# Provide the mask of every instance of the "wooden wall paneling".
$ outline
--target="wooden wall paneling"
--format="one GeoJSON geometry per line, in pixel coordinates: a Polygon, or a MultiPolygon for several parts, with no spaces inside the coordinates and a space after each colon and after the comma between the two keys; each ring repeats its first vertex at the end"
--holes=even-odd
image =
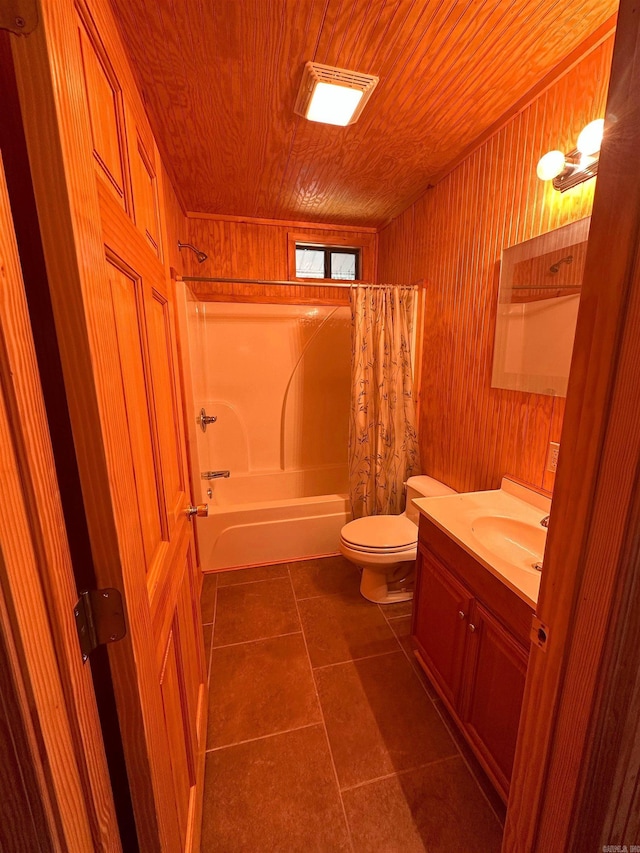
{"type": "MultiPolygon", "coordinates": [[[[120,844],[114,806],[90,671],[81,661],[73,612],[77,598],[47,423],[2,162],[0,157],[0,376],[2,462],[0,532],[2,558],[0,572],[3,645],[9,655],[12,672],[5,670],[3,675],[11,680],[22,712],[27,750],[19,759],[25,763],[23,780],[30,783],[30,796],[41,800],[34,804],[33,820],[46,818],[53,848],[80,852],[88,849],[120,851],[120,844]]],[[[48,847],[43,827],[42,847],[48,847]]],[[[15,719],[16,735],[21,724],[15,719]]]]}
{"type": "Polygon", "coordinates": [[[186,229],[186,218],[174,189],[169,179],[162,162],[160,171],[162,198],[160,209],[164,214],[163,224],[164,228],[165,264],[179,275],[184,274],[182,253],[178,248],[177,243],[185,241],[186,229]]]}
{"type": "Polygon", "coordinates": [[[614,53],[607,115],[610,130],[603,142],[562,436],[562,445],[537,614],[550,629],[546,652],[532,650],[514,776],[513,795],[507,816],[504,850],[546,851],[635,844],[639,836],[638,777],[638,555],[640,440],[638,417],[640,390],[638,379],[640,304],[640,174],[634,157],[640,143],[640,113],[639,86],[640,28],[636,4],[622,0],[614,53]]]}
{"type": "Polygon", "coordinates": [[[227,220],[217,217],[197,218],[190,216],[187,221],[189,229],[189,241],[208,254],[208,260],[200,265],[192,252],[183,250],[183,254],[188,254],[186,274],[192,276],[241,278],[283,281],[293,279],[291,286],[276,284],[259,285],[240,282],[217,283],[205,282],[189,282],[190,287],[195,295],[202,300],[262,302],[285,302],[316,304],[348,304],[348,289],[332,286],[323,281],[316,284],[297,282],[290,273],[292,261],[291,254],[295,241],[307,240],[333,245],[362,246],[362,257],[365,280],[372,281],[376,280],[377,250],[377,236],[370,231],[358,231],[351,229],[343,232],[335,228],[323,230],[321,226],[305,229],[298,223],[268,223],[231,218],[227,220]]]}
{"type": "Polygon", "coordinates": [[[408,274],[427,279],[421,402],[420,442],[423,470],[460,490],[495,489],[504,473],[536,486],[551,485],[544,472],[551,424],[555,409],[554,433],[559,430],[562,408],[549,397],[490,388],[501,249],[590,214],[594,180],[561,195],[537,179],[535,172],[536,159],[552,147],[570,150],[580,129],[591,119],[602,114],[613,41],[608,39],[556,83],[379,234],[379,280],[402,284],[408,274]]]}

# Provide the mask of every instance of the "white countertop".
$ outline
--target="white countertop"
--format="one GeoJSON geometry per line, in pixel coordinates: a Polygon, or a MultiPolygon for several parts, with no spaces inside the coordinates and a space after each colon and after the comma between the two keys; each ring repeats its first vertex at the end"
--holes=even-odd
{"type": "Polygon", "coordinates": [[[506,478],[502,479],[501,489],[413,499],[419,511],[534,609],[537,603],[541,573],[531,567],[543,557],[546,531],[540,525],[541,519],[550,512],[551,500],[506,478]]]}

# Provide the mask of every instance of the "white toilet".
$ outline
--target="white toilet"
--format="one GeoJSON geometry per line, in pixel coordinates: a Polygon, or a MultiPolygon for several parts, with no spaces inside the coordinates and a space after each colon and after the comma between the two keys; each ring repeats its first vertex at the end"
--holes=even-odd
{"type": "Polygon", "coordinates": [[[407,480],[406,510],[398,515],[380,515],[364,517],[350,522],[341,529],[340,550],[345,558],[362,568],[360,592],[366,599],[380,604],[407,601],[413,597],[413,581],[417,548],[419,511],[412,503],[412,498],[440,496],[455,493],[452,489],[430,476],[412,476],[407,480]]]}

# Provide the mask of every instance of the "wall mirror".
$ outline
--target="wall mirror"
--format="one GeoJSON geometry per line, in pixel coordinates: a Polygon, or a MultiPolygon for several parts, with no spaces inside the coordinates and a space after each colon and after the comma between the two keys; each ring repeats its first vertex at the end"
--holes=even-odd
{"type": "Polygon", "coordinates": [[[504,250],[502,254],[492,378],[492,387],[519,390],[555,396],[566,396],[590,221],[589,217],[504,250]]]}

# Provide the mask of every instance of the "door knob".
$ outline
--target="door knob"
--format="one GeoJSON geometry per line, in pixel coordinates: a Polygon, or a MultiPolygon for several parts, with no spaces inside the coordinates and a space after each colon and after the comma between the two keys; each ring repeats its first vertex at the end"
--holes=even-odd
{"type": "Polygon", "coordinates": [[[186,510],[186,515],[190,520],[193,516],[200,517],[208,517],[209,511],[209,507],[206,503],[195,506],[191,505],[190,504],[186,510]]]}
{"type": "Polygon", "coordinates": [[[461,610],[460,611],[459,609],[458,614],[460,620],[464,620],[466,618],[466,614],[461,610]]]}
{"type": "Polygon", "coordinates": [[[469,631],[473,633],[474,632],[476,631],[476,626],[472,623],[470,623],[469,626],[469,631]]]}

